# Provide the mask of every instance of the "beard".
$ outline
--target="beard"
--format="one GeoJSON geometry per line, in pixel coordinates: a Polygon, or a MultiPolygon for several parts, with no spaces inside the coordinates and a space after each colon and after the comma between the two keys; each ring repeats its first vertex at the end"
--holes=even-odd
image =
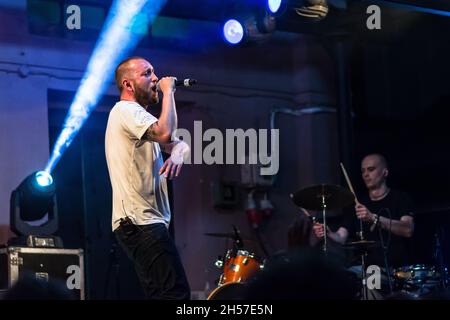
{"type": "Polygon", "coordinates": [[[157,93],[152,90],[147,91],[143,89],[140,87],[135,83],[135,88],[134,97],[137,103],[138,103],[145,108],[146,108],[151,104],[155,104],[159,102],[159,97],[157,93]]]}

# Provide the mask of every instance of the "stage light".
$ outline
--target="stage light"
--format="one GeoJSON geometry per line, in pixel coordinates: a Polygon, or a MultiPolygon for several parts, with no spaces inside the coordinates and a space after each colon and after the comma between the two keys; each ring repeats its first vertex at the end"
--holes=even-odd
{"type": "Polygon", "coordinates": [[[92,55],[88,63],[87,69],[70,107],[64,123],[63,128],[54,146],[53,151],[45,169],[49,174],[53,169],[65,151],[69,146],[94,108],[113,77],[116,65],[122,60],[125,55],[135,47],[144,34],[142,31],[142,11],[147,15],[146,23],[151,24],[167,0],[148,1],[150,0],[132,0],[124,1],[116,0],[112,5],[104,26],[92,55]]]}
{"type": "Polygon", "coordinates": [[[253,42],[253,43],[265,41],[269,39],[276,28],[276,21],[275,17],[266,12],[263,14],[258,14],[242,15],[239,19],[231,19],[226,22],[223,27],[223,32],[224,38],[229,44],[238,45],[253,42]]]}
{"type": "Polygon", "coordinates": [[[274,14],[277,13],[281,6],[282,0],[267,0],[267,5],[270,12],[274,14]]]}
{"type": "Polygon", "coordinates": [[[226,41],[231,44],[235,45],[241,42],[244,36],[244,31],[243,27],[241,23],[235,19],[231,19],[227,21],[226,21],[224,25],[223,26],[223,35],[226,41]]]}
{"type": "Polygon", "coordinates": [[[35,178],[37,182],[37,184],[41,187],[46,187],[52,184],[53,183],[53,179],[51,175],[48,172],[44,171],[40,171],[36,173],[35,178]]]}
{"type": "Polygon", "coordinates": [[[328,12],[328,7],[327,0],[303,0],[296,4],[294,8],[298,15],[311,21],[317,21],[321,20],[327,16],[328,12]]]}
{"type": "Polygon", "coordinates": [[[49,207],[53,203],[52,199],[55,194],[56,189],[51,177],[48,173],[43,174],[43,171],[37,172],[30,175],[25,179],[22,182],[12,193],[17,197],[17,204],[20,208],[20,218],[26,221],[34,221],[42,219],[45,215],[49,207]]]}
{"type": "Polygon", "coordinates": [[[62,246],[62,241],[57,237],[51,236],[58,230],[58,218],[56,202],[56,189],[51,176],[48,172],[42,171],[32,173],[26,177],[16,189],[12,192],[10,202],[10,223],[11,229],[18,237],[11,239],[9,245],[26,245],[28,238],[38,235],[42,237],[48,237],[47,243],[52,243],[56,246],[62,246]]]}

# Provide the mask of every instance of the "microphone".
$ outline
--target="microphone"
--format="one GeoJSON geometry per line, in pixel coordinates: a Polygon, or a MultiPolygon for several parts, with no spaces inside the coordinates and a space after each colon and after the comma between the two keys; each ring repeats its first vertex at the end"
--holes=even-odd
{"type": "MultiPolygon", "coordinates": [[[[193,79],[184,79],[182,80],[175,80],[175,86],[178,87],[190,87],[196,84],[197,82],[197,80],[193,79]]],[[[154,88],[154,90],[160,91],[160,87],[159,80],[154,88]]]]}

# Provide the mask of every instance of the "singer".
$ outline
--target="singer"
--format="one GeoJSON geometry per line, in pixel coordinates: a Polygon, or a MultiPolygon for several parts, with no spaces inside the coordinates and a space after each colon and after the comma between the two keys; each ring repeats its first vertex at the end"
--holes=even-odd
{"type": "Polygon", "coordinates": [[[183,163],[190,153],[189,146],[185,143],[176,139],[173,134],[177,127],[177,116],[175,100],[175,77],[164,77],[159,80],[152,65],[145,59],[138,57],[131,57],[121,62],[116,69],[115,78],[120,94],[120,99],[110,111],[105,138],[105,149],[108,168],[113,193],[112,220],[112,228],[119,243],[133,262],[138,276],[147,298],[158,300],[190,300],[190,289],[180,257],[167,229],[171,218],[166,180],[179,176],[183,163]],[[162,111],[158,119],[147,111],[150,106],[159,102],[159,96],[156,88],[158,82],[162,96],[162,111]],[[163,163],[162,151],[167,153],[171,156],[163,163]]]}

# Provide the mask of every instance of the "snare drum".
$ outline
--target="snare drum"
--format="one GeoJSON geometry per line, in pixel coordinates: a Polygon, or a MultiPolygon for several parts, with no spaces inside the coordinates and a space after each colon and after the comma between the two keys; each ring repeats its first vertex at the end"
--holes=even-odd
{"type": "Polygon", "coordinates": [[[238,250],[237,252],[233,250],[229,250],[225,257],[224,267],[224,271],[219,281],[219,285],[232,282],[244,282],[246,281],[260,270],[263,266],[255,256],[255,255],[247,251],[243,250],[238,250]]]}

